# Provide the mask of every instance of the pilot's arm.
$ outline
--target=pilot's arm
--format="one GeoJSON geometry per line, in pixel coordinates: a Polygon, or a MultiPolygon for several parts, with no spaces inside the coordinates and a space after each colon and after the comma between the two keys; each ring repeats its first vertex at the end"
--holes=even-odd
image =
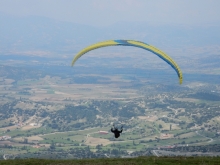
{"type": "Polygon", "coordinates": [[[114,133],[114,131],[111,127],[111,132],[114,133]]]}

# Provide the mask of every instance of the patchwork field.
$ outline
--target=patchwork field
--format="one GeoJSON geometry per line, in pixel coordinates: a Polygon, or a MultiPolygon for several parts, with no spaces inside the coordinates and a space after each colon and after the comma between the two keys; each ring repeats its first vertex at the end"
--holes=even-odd
{"type": "MultiPolygon", "coordinates": [[[[136,89],[123,88],[131,85],[129,80],[124,79],[120,76],[103,76],[108,79],[104,84],[100,80],[100,84],[80,84],[70,83],[68,79],[61,79],[58,77],[54,77],[46,76],[45,78],[41,78],[37,80],[28,80],[18,81],[16,91],[13,90],[13,97],[18,98],[24,98],[28,99],[32,101],[42,101],[59,103],[60,102],[67,102],[72,100],[89,99],[109,99],[118,100],[127,98],[131,99],[133,98],[137,98],[141,97],[136,89]]],[[[10,89],[5,87],[6,85],[10,86],[14,80],[5,80],[4,82],[5,92],[9,97],[11,92],[6,92],[10,89]]],[[[35,105],[27,105],[25,106],[21,104],[14,108],[24,107],[31,109],[35,105]]],[[[94,75],[95,78],[98,75],[94,75]]]]}

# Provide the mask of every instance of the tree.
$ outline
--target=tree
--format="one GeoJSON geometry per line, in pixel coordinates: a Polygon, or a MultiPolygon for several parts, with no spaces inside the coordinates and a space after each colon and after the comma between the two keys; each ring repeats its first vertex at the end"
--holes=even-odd
{"type": "Polygon", "coordinates": [[[96,149],[100,150],[102,147],[102,145],[98,145],[97,144],[96,149]]]}
{"type": "Polygon", "coordinates": [[[56,148],[54,142],[52,142],[51,146],[50,144],[50,149],[53,150],[56,148]]]}
{"type": "Polygon", "coordinates": [[[28,139],[26,138],[24,138],[24,144],[28,144],[28,139]]]}

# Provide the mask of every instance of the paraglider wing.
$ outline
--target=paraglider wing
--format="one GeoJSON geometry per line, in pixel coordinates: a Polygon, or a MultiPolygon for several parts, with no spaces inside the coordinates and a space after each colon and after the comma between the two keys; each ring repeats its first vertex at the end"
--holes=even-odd
{"type": "Polygon", "coordinates": [[[90,51],[96,49],[103,47],[112,46],[132,46],[141,48],[149,51],[155,54],[169,64],[176,72],[179,78],[179,83],[182,84],[183,76],[182,78],[182,73],[179,67],[173,59],[169,56],[160,50],[153,46],[147,44],[143,42],[131,40],[110,40],[108,41],[100,42],[89,46],[80,51],[74,58],[72,62],[72,67],[75,63],[81,56],[90,51]]]}

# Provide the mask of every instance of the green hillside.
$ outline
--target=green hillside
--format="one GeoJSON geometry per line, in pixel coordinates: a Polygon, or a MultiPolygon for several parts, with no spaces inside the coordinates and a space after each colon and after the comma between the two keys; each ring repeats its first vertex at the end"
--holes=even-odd
{"type": "Polygon", "coordinates": [[[55,160],[35,159],[31,159],[11,160],[1,160],[0,163],[2,165],[45,165],[64,165],[62,164],[68,165],[72,164],[89,165],[99,165],[103,164],[108,165],[143,165],[172,165],[215,165],[220,164],[220,158],[218,157],[138,157],[136,158],[130,158],[100,159],[93,159],[73,160],[55,160]]]}

